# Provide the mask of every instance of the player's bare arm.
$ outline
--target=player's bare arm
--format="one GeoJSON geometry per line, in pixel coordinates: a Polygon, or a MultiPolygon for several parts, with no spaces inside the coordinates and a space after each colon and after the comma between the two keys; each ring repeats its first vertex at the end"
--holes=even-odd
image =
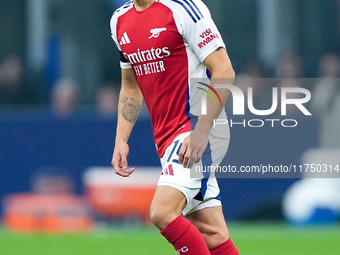
{"type": "Polygon", "coordinates": [[[138,118],[143,100],[142,96],[132,69],[122,69],[122,83],[119,100],[118,115],[118,120],[114,151],[112,160],[112,164],[114,167],[117,174],[123,177],[128,177],[134,172],[135,168],[128,169],[128,163],[127,159],[129,152],[128,140],[131,134],[133,128],[138,118]]]}
{"type": "MultiPolygon", "coordinates": [[[[195,129],[191,134],[184,142],[179,154],[179,162],[190,168],[194,163],[198,163],[201,159],[204,152],[207,146],[209,133],[213,125],[213,121],[218,118],[219,115],[224,107],[230,92],[225,89],[216,89],[220,96],[222,101],[222,106],[216,106],[211,98],[207,96],[207,104],[208,114],[200,117],[195,129]]],[[[214,87],[215,82],[227,84],[231,84],[234,82],[235,74],[229,57],[226,50],[223,48],[219,48],[205,59],[203,63],[212,73],[212,79],[210,85],[214,87]]]]}

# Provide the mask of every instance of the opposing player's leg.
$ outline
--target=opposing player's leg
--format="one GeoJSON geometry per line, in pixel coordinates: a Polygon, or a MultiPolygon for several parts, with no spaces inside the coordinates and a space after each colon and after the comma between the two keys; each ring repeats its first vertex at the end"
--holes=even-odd
{"type": "Polygon", "coordinates": [[[150,216],[153,223],[161,230],[161,234],[173,245],[177,252],[177,254],[196,255],[209,255],[210,253],[208,248],[202,235],[196,227],[188,220],[181,215],[182,210],[186,207],[186,196],[180,191],[172,187],[166,186],[157,187],[150,211],[150,216]]]}
{"type": "Polygon", "coordinates": [[[221,206],[217,206],[215,207],[210,207],[199,210],[192,213],[187,216],[187,219],[191,221],[197,228],[202,234],[212,255],[240,255],[237,249],[230,238],[229,232],[226,224],[221,206]]]}

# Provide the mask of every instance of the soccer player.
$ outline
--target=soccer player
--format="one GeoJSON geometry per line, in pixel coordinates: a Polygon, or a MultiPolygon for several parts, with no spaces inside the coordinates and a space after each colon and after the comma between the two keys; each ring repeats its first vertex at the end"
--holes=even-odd
{"type": "Polygon", "coordinates": [[[174,247],[178,254],[193,255],[235,255],[240,254],[230,238],[221,207],[220,192],[216,178],[210,175],[199,178],[190,178],[190,170],[197,166],[216,166],[221,162],[227,150],[229,142],[229,129],[213,128],[213,120],[219,118],[227,118],[224,108],[229,92],[226,88],[217,90],[222,102],[217,107],[211,98],[207,96],[207,109],[209,114],[200,116],[198,108],[201,97],[194,94],[202,91],[190,89],[194,86],[192,78],[210,78],[212,88],[216,82],[230,84],[234,78],[234,72],[224,44],[207,8],[201,0],[132,0],[116,10],[111,19],[111,27],[112,37],[119,49],[121,58],[122,80],[119,103],[118,123],[112,162],[117,174],[123,177],[129,177],[135,169],[129,168],[127,159],[129,152],[128,140],[138,116],[144,99],[151,116],[152,123],[157,151],[163,168],[150,210],[151,221],[160,229],[161,233],[174,247]]]}

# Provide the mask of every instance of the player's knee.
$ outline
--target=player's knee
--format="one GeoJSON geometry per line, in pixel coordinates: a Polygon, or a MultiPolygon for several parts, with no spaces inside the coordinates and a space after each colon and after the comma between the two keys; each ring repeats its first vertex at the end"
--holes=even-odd
{"type": "Polygon", "coordinates": [[[165,228],[177,217],[175,213],[171,211],[163,209],[157,208],[151,208],[150,211],[150,219],[153,224],[161,230],[165,228]]]}
{"type": "Polygon", "coordinates": [[[198,224],[197,227],[202,234],[209,248],[210,249],[214,248],[228,240],[230,238],[229,233],[227,228],[223,228],[216,226],[212,226],[205,224],[198,224]]]}
{"type": "Polygon", "coordinates": [[[152,210],[151,208],[150,213],[150,219],[153,224],[158,227],[158,226],[160,223],[162,219],[162,217],[160,213],[156,210],[152,210]]]}
{"type": "Polygon", "coordinates": [[[212,249],[227,241],[230,238],[229,235],[224,234],[220,232],[216,232],[213,234],[202,234],[207,244],[209,249],[212,249]]]}

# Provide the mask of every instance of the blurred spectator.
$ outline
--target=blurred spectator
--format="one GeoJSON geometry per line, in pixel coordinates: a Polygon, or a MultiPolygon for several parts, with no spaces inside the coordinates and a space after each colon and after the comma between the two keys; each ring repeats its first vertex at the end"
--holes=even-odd
{"type": "Polygon", "coordinates": [[[277,64],[275,72],[275,76],[278,78],[298,78],[303,76],[302,60],[298,54],[294,52],[285,52],[280,58],[277,64]]]}
{"type": "Polygon", "coordinates": [[[51,107],[54,114],[58,117],[64,118],[72,115],[76,112],[77,108],[78,98],[78,91],[76,86],[71,80],[65,79],[60,79],[55,85],[52,90],[51,101],[51,107]]]}
{"type": "Polygon", "coordinates": [[[322,78],[318,81],[313,90],[313,95],[316,100],[313,100],[313,105],[312,103],[313,110],[316,114],[321,115],[330,110],[331,106],[334,102],[334,98],[333,98],[336,94],[337,86],[335,78],[339,77],[340,73],[340,61],[337,55],[333,53],[328,53],[321,57],[319,65],[319,77],[322,78]]]}
{"type": "Polygon", "coordinates": [[[335,78],[339,77],[340,73],[340,60],[338,56],[334,53],[328,53],[324,55],[321,58],[319,66],[319,73],[320,77],[326,77],[335,78]]]}
{"type": "Polygon", "coordinates": [[[244,74],[250,77],[255,78],[263,78],[264,74],[263,68],[262,67],[258,62],[252,61],[248,63],[247,63],[245,67],[242,72],[244,74]]]}
{"type": "Polygon", "coordinates": [[[104,116],[111,117],[117,115],[118,101],[118,96],[116,90],[111,86],[106,85],[98,89],[95,100],[96,106],[95,104],[96,110],[99,114],[104,116]]]}
{"type": "MultiPolygon", "coordinates": [[[[278,62],[276,67],[275,74],[276,78],[279,78],[278,82],[275,86],[279,88],[279,92],[284,87],[290,88],[299,87],[303,87],[301,83],[302,83],[302,79],[298,79],[303,77],[304,73],[303,72],[302,60],[298,53],[294,52],[285,52],[280,58],[278,62]]],[[[302,112],[294,105],[287,105],[287,115],[292,115],[299,114],[302,112]]],[[[290,99],[294,99],[301,98],[301,93],[290,93],[286,96],[290,99]]]]}
{"type": "Polygon", "coordinates": [[[22,61],[18,56],[14,55],[8,55],[0,65],[0,105],[31,105],[41,103],[41,87],[39,82],[34,82],[30,79],[24,74],[24,69],[22,61]]]}
{"type": "Polygon", "coordinates": [[[74,184],[70,176],[68,175],[66,170],[56,167],[45,167],[37,170],[33,173],[30,179],[31,184],[33,192],[39,194],[70,194],[74,193],[74,184]]]}
{"type": "Polygon", "coordinates": [[[316,114],[319,119],[319,142],[321,147],[340,147],[340,128],[339,130],[340,122],[340,79],[335,79],[340,76],[340,58],[334,53],[328,53],[321,57],[319,65],[319,74],[322,79],[319,79],[312,92],[313,98],[311,108],[314,114],[316,114]]]}
{"type": "Polygon", "coordinates": [[[248,89],[252,87],[253,93],[253,104],[255,108],[260,110],[265,109],[267,101],[272,98],[262,92],[265,85],[263,78],[263,71],[261,65],[256,62],[248,62],[243,69],[240,74],[238,74],[235,81],[235,85],[239,87],[243,92],[246,97],[248,96],[248,89]]]}
{"type": "MultiPolygon", "coordinates": [[[[109,83],[104,85],[97,90],[95,101],[95,106],[97,113],[98,113],[103,116],[108,117],[116,116],[118,112],[119,98],[119,94],[117,90],[115,88],[114,84],[109,83]]],[[[142,107],[141,107],[139,116],[143,117],[144,116],[149,116],[149,113],[146,105],[144,101],[143,102],[142,107]]]]}

